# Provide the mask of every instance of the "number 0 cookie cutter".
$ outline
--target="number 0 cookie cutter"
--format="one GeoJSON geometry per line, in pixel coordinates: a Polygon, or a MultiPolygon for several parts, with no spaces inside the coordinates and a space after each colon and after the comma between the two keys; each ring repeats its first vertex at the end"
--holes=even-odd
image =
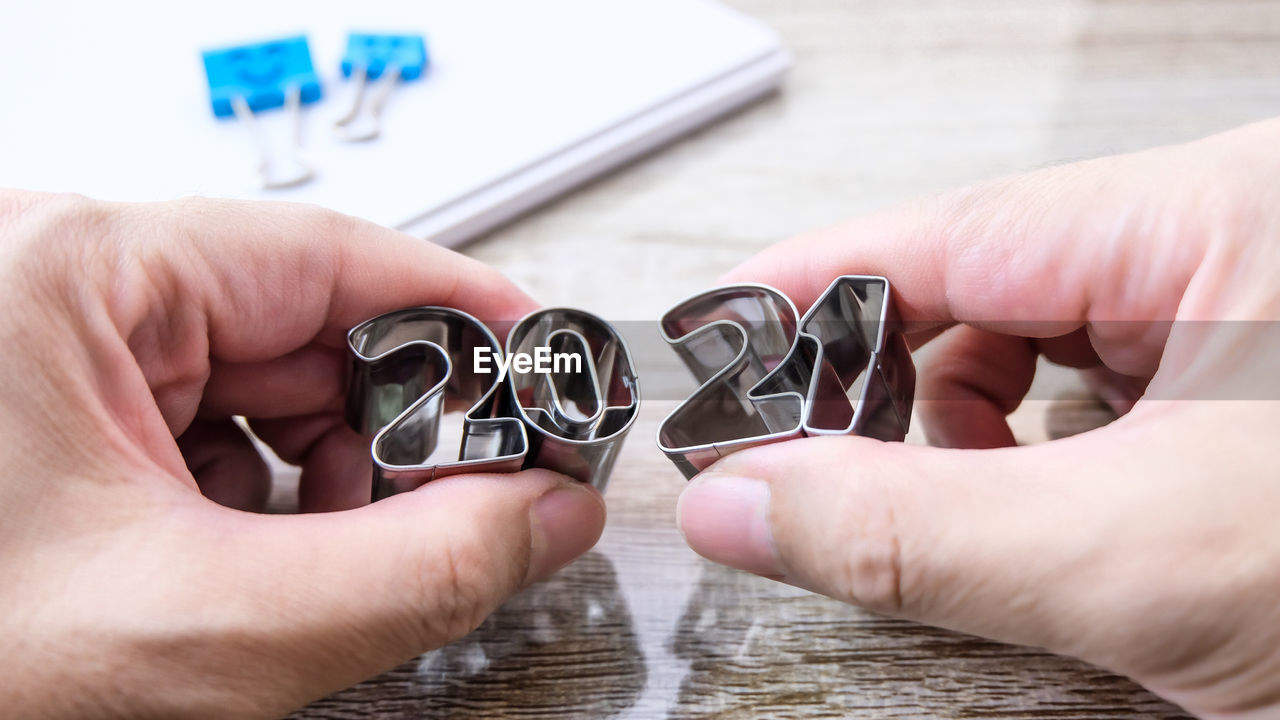
{"type": "Polygon", "coordinates": [[[664,338],[702,385],[666,417],[658,429],[657,445],[689,479],[722,457],[745,448],[809,436],[853,434],[900,442],[908,432],[915,385],[915,370],[886,278],[851,275],[837,278],[802,318],[791,300],[774,288],[756,283],[721,287],[690,297],[667,312],[660,326],[664,338]]]}
{"type": "Polygon", "coordinates": [[[434,479],[462,473],[512,472],[531,467],[548,468],[604,489],[614,463],[639,409],[639,382],[628,347],[616,330],[604,320],[583,311],[565,308],[540,310],[518,321],[511,330],[504,350],[491,330],[468,313],[445,307],[416,307],[390,312],[361,323],[348,333],[347,423],[358,433],[372,437],[373,500],[414,489],[434,479]],[[455,460],[433,460],[444,412],[465,408],[461,445],[455,460]],[[545,374],[538,365],[511,361],[504,377],[501,368],[514,353],[548,360],[545,374]]]}

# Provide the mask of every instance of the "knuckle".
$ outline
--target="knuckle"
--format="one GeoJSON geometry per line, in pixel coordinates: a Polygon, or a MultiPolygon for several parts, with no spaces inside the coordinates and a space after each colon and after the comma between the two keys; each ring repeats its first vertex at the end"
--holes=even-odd
{"type": "Polygon", "coordinates": [[[80,194],[72,193],[56,193],[45,197],[43,204],[47,211],[56,217],[79,221],[91,221],[101,217],[104,211],[105,205],[80,194]]]}
{"type": "Polygon", "coordinates": [[[499,587],[515,587],[516,579],[504,583],[496,574],[510,572],[509,568],[495,567],[483,541],[468,534],[464,537],[451,534],[445,536],[441,545],[421,555],[417,573],[419,621],[417,627],[419,647],[434,648],[460,638],[471,632],[491,613],[502,598],[499,587]]]}
{"type": "Polygon", "coordinates": [[[217,206],[221,201],[195,195],[186,196],[167,201],[165,204],[172,213],[180,218],[191,219],[206,217],[214,213],[217,206]]]}
{"type": "Polygon", "coordinates": [[[304,266],[303,276],[317,271],[335,268],[334,273],[339,274],[346,263],[345,252],[350,250],[350,239],[361,234],[360,220],[330,209],[311,204],[295,204],[282,207],[289,211],[281,214],[285,221],[306,230],[300,233],[293,229],[278,235],[287,244],[296,244],[298,249],[306,249],[298,255],[304,266]]]}
{"type": "Polygon", "coordinates": [[[35,249],[49,250],[50,245],[60,249],[92,247],[109,222],[108,206],[81,195],[69,193],[38,195],[26,209],[34,221],[36,232],[26,234],[35,249]]]}
{"type": "Polygon", "coordinates": [[[232,202],[196,196],[187,196],[167,201],[157,206],[153,217],[147,206],[136,206],[138,224],[142,227],[150,227],[152,231],[136,233],[138,244],[145,246],[165,246],[172,250],[191,250],[199,247],[209,233],[209,229],[218,225],[220,208],[232,202]],[[156,220],[166,221],[157,225],[156,220]]]}
{"type": "MultiPolygon", "coordinates": [[[[847,457],[842,465],[844,471],[841,485],[845,490],[840,496],[834,519],[839,524],[837,530],[829,535],[838,546],[827,549],[827,557],[838,558],[833,570],[835,587],[844,599],[870,610],[892,614],[900,614],[904,608],[903,585],[902,544],[891,482],[867,467],[864,458],[847,457]],[[848,477],[856,471],[857,477],[848,477]]],[[[844,451],[851,456],[853,449],[849,448],[844,451]]]]}
{"type": "Polygon", "coordinates": [[[87,271],[105,258],[109,264],[115,254],[114,207],[77,194],[67,193],[51,194],[21,193],[10,197],[2,215],[11,215],[12,226],[1,251],[5,257],[4,270],[18,286],[61,304],[73,302],[85,293],[85,278],[97,277],[87,271]]]}
{"type": "Polygon", "coordinates": [[[298,221],[306,226],[316,237],[327,238],[343,238],[351,235],[356,232],[359,221],[352,217],[321,206],[308,204],[299,204],[292,207],[298,221]]]}

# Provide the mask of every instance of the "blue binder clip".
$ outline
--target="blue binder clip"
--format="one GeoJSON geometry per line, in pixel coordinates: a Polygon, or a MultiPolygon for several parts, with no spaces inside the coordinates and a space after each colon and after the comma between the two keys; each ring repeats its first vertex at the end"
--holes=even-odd
{"type": "Polygon", "coordinates": [[[428,57],[424,38],[420,35],[350,33],[341,66],[344,76],[352,78],[355,85],[353,104],[349,111],[334,123],[341,139],[348,141],[361,141],[373,139],[380,133],[381,114],[392,89],[399,81],[411,81],[421,78],[428,65],[428,57]],[[365,122],[355,122],[360,118],[366,89],[372,79],[379,81],[369,103],[365,122]]]}
{"type": "Polygon", "coordinates": [[[258,146],[261,157],[259,171],[265,188],[289,187],[307,181],[314,175],[313,169],[301,159],[301,105],[319,100],[322,95],[321,83],[314,69],[306,36],[298,36],[263,42],[205,51],[203,55],[213,113],[219,117],[234,116],[248,128],[258,146]],[[255,118],[254,113],[284,106],[293,126],[291,151],[283,162],[275,162],[267,140],[255,118]]]}

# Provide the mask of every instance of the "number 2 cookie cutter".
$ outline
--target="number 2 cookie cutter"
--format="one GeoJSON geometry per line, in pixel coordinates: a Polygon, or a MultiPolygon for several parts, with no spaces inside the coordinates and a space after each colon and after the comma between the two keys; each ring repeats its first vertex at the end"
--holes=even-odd
{"type": "Polygon", "coordinates": [[[701,385],[665,418],[658,430],[657,445],[688,479],[724,456],[744,448],[809,436],[854,434],[890,441],[902,440],[908,431],[915,384],[915,370],[886,278],[850,275],[837,278],[802,318],[789,298],[770,286],[754,284],[724,286],[693,296],[668,311],[660,324],[663,336],[701,385]]]}
{"type": "Polygon", "coordinates": [[[390,312],[361,323],[348,333],[347,423],[359,434],[372,436],[373,500],[410,490],[437,478],[463,473],[491,472],[504,473],[531,467],[551,469],[603,489],[639,407],[639,382],[627,344],[609,323],[584,311],[562,308],[536,311],[517,322],[508,335],[505,351],[489,328],[469,314],[445,307],[416,307],[390,312]],[[461,443],[456,459],[440,461],[434,458],[444,412],[466,408],[461,443]],[[545,372],[540,372],[540,359],[546,359],[545,372]]]}

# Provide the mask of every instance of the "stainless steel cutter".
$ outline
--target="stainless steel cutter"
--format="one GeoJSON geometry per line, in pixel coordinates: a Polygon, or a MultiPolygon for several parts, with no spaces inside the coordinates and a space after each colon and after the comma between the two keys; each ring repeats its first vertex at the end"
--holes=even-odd
{"type": "Polygon", "coordinates": [[[362,323],[348,332],[349,364],[346,409],[348,423],[356,432],[372,437],[373,500],[410,490],[441,476],[476,472],[513,472],[530,466],[551,469],[604,489],[614,462],[639,409],[639,381],[626,343],[610,324],[584,311],[560,308],[537,311],[517,322],[508,336],[505,353],[533,353],[542,346],[554,355],[576,354],[582,361],[575,367],[542,373],[512,362],[504,378],[499,371],[505,352],[493,332],[473,316],[447,307],[420,307],[393,311],[362,323]],[[459,451],[452,459],[435,459],[441,419],[447,409],[467,408],[459,451]],[[477,364],[477,352],[489,360],[487,373],[477,364]]]}
{"type": "Polygon", "coordinates": [[[883,277],[850,275],[837,278],[802,318],[784,294],[766,285],[745,284],[720,287],[694,296],[675,306],[663,317],[661,332],[701,385],[660,424],[657,439],[659,447],[689,479],[725,455],[744,448],[808,436],[854,434],[886,440],[902,440],[908,431],[915,383],[915,371],[892,298],[889,282],[883,277]]]}

